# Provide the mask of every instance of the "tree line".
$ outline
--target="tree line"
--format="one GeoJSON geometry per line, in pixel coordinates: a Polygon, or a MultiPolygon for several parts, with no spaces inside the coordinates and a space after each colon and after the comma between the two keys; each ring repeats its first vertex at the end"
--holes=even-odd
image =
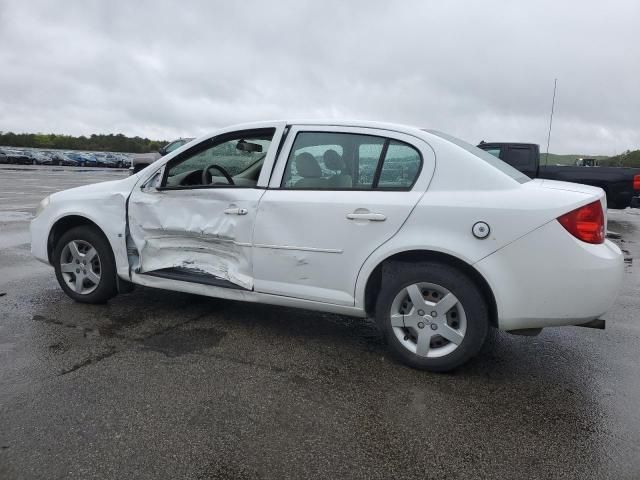
{"type": "Polygon", "coordinates": [[[122,134],[93,134],[88,137],[84,136],[77,136],[52,134],[39,134],[4,132],[0,132],[0,146],[23,147],[50,149],[124,152],[135,153],[146,153],[154,151],[167,144],[167,141],[151,140],[147,138],[136,137],[128,137],[122,134]]]}
{"type": "Polygon", "coordinates": [[[636,150],[632,151],[628,150],[620,155],[613,156],[608,158],[604,160],[599,161],[599,165],[606,166],[631,167],[640,168],[640,150],[636,150]]]}

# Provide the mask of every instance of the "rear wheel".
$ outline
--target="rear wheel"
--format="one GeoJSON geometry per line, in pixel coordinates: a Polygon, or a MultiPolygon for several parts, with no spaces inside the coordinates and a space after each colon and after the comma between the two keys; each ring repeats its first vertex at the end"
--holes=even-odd
{"type": "Polygon", "coordinates": [[[376,320],[386,339],[393,354],[404,363],[415,368],[441,372],[451,370],[461,365],[478,353],[486,338],[489,325],[488,309],[482,293],[472,280],[459,270],[446,264],[433,262],[423,262],[417,264],[399,263],[387,270],[376,305],[376,320]]]}
{"type": "Polygon", "coordinates": [[[94,228],[87,226],[81,226],[72,229],[63,234],[56,246],[54,253],[54,265],[57,279],[60,285],[67,295],[78,302],[87,303],[103,303],[117,294],[116,271],[114,257],[110,246],[103,234],[94,228]]]}

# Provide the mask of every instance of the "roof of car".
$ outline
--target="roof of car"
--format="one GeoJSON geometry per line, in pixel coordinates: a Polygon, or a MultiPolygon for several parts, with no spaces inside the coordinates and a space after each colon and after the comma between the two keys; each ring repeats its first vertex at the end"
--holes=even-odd
{"type": "Polygon", "coordinates": [[[389,122],[362,120],[349,120],[327,119],[281,119],[277,120],[255,122],[233,125],[232,127],[248,128],[277,123],[285,123],[289,125],[306,125],[329,126],[339,126],[354,127],[373,128],[402,131],[425,132],[419,127],[389,122]]]}

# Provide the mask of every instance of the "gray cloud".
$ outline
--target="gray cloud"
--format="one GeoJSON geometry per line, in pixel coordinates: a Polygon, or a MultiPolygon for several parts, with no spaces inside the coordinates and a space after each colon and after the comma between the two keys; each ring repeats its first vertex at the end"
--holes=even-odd
{"type": "Polygon", "coordinates": [[[559,82],[551,150],[560,153],[612,153],[640,146],[638,79],[640,75],[640,47],[634,32],[640,18],[640,4],[637,0],[617,1],[446,2],[438,1],[319,1],[253,2],[83,1],[53,2],[5,0],[0,1],[0,130],[72,133],[114,132],[168,139],[182,135],[197,135],[229,124],[269,118],[351,118],[393,121],[444,130],[474,143],[482,139],[533,141],[545,145],[554,76],[559,82]]]}

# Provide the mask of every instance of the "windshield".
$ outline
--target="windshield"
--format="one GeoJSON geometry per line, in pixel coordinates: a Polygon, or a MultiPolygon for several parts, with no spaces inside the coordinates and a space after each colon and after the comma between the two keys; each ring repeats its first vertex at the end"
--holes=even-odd
{"type": "Polygon", "coordinates": [[[430,133],[451,142],[484,161],[520,183],[526,183],[532,179],[495,156],[477,147],[445,133],[433,130],[424,130],[430,133]]]}

